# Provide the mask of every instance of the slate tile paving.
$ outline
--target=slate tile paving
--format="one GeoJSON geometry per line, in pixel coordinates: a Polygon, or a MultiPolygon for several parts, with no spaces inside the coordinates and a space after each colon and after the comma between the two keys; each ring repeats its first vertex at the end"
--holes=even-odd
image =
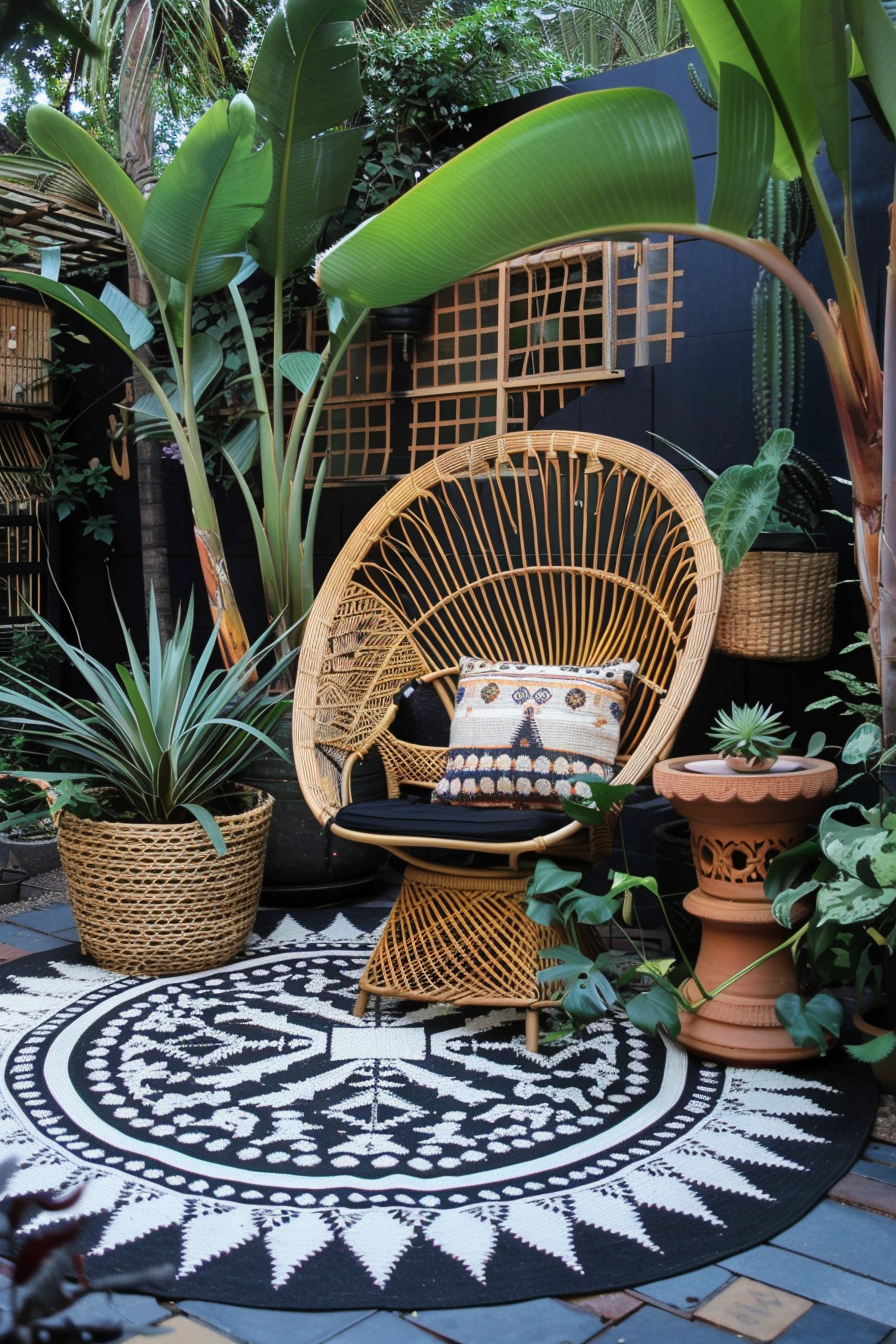
{"type": "Polygon", "coordinates": [[[896,1186],[896,1167],[879,1161],[860,1160],[851,1168],[854,1173],[882,1183],[896,1186]]]}
{"type": "Polygon", "coordinates": [[[608,1323],[623,1319],[642,1306],[642,1301],[631,1293],[624,1291],[599,1294],[582,1295],[563,1299],[577,1309],[586,1311],[608,1323]]]}
{"type": "Polygon", "coordinates": [[[853,1271],[884,1283],[896,1286],[896,1221],[885,1219],[867,1211],[846,1206],[828,1199],[823,1201],[790,1228],[771,1239],[772,1244],[824,1263],[853,1271]]]}
{"type": "Polygon", "coordinates": [[[16,947],[4,942],[0,942],[0,962],[7,962],[28,955],[28,950],[20,947],[16,947]]]}
{"type": "MultiPolygon", "coordinates": [[[[371,1310],[317,1312],[291,1312],[259,1309],[191,1300],[178,1302],[178,1309],[188,1316],[222,1331],[227,1335],[246,1344],[322,1344],[338,1338],[343,1341],[348,1330],[375,1315],[392,1318],[390,1313],[378,1313],[371,1310]]],[[[419,1337],[408,1336],[408,1344],[423,1344],[419,1337]]]]}
{"type": "Polygon", "coordinates": [[[67,1319],[78,1325],[90,1325],[111,1324],[122,1326],[129,1332],[148,1326],[154,1326],[169,1314],[169,1309],[150,1296],[141,1294],[96,1292],[87,1294],[76,1302],[47,1320],[49,1324],[67,1319]]]}
{"type": "Polygon", "coordinates": [[[26,952],[35,952],[53,950],[70,946],[73,939],[67,939],[63,937],[51,936],[41,932],[6,922],[2,927],[2,936],[5,943],[26,952]]]}
{"type": "Polygon", "coordinates": [[[771,1287],[748,1278],[741,1277],[733,1280],[730,1284],[697,1308],[695,1318],[715,1324],[761,1344],[779,1339],[783,1332],[811,1309],[812,1304],[809,1299],[771,1287]]]}
{"type": "MultiPolygon", "coordinates": [[[[319,1312],[268,1311],[192,1300],[171,1305],[140,1294],[90,1295],[65,1313],[79,1322],[121,1320],[134,1342],[150,1340],[141,1330],[163,1328],[172,1344],[398,1344],[604,1344],[730,1344],[737,1338],[780,1344],[896,1344],[896,1146],[875,1137],[851,1170],[816,1209],[770,1242],[697,1271],[611,1293],[580,1296],[565,1301],[550,1298],[492,1307],[404,1313],[367,1310],[319,1312]]],[[[68,904],[8,914],[0,922],[0,962],[70,945],[78,939],[68,904]]],[[[0,1260],[0,1332],[4,1329],[9,1286],[0,1260]]]]}
{"type": "Polygon", "coordinates": [[[848,1204],[896,1219],[896,1184],[889,1184],[857,1173],[854,1169],[838,1182],[828,1194],[831,1198],[848,1204]]]}
{"type": "Polygon", "coordinates": [[[701,1269],[638,1286],[636,1290],[639,1295],[683,1313],[691,1314],[700,1303],[723,1288],[732,1277],[727,1271],[717,1266],[711,1265],[701,1269]]]}
{"type": "Polygon", "coordinates": [[[850,1312],[828,1306],[816,1304],[796,1322],[777,1337],[776,1344],[880,1344],[892,1337],[888,1327],[850,1312]]]}
{"type": "MultiPolygon", "coordinates": [[[[889,1284],[771,1245],[765,1244],[722,1261],[723,1266],[733,1272],[829,1305],[896,1327],[896,1290],[889,1284]]],[[[871,1215],[886,1228],[891,1225],[890,1220],[871,1215]]]]}
{"type": "Polygon", "coordinates": [[[70,934],[73,938],[78,936],[70,906],[64,904],[52,906],[39,910],[32,910],[6,916],[7,922],[18,926],[61,937],[70,934]]]}
{"type": "Polygon", "coordinates": [[[896,1168],[896,1146],[887,1143],[873,1142],[868,1144],[862,1155],[863,1159],[896,1168]]]}
{"type": "MultiPolygon", "coordinates": [[[[621,1322],[605,1327],[595,1338],[595,1344],[733,1344],[734,1337],[726,1330],[698,1321],[675,1315],[658,1307],[646,1306],[621,1322]]],[[[493,1344],[510,1344],[512,1336],[499,1336],[493,1344]]]]}
{"type": "MultiPolygon", "coordinates": [[[[418,1311],[413,1318],[415,1323],[457,1344],[495,1344],[506,1339],[514,1344],[585,1344],[599,1332],[600,1325],[590,1313],[569,1306],[555,1298],[544,1298],[498,1306],[418,1311]]],[[[351,1339],[351,1344],[361,1344],[360,1339],[351,1339]]]]}

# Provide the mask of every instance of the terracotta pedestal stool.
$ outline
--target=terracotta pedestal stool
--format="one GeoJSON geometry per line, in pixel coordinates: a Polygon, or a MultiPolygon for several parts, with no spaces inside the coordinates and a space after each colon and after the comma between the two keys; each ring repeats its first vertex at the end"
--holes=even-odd
{"type": "MultiPolygon", "coordinates": [[[[689,823],[698,887],[685,898],[684,907],[702,921],[702,941],[694,975],[706,991],[714,990],[742,968],[778,946],[788,934],[774,919],[762,885],[773,857],[804,840],[809,820],[820,813],[837,783],[836,766],[820,759],[782,758],[782,766],[798,761],[797,768],[759,775],[737,774],[715,758],[695,756],[670,759],[654,767],[653,785],[689,823]]],[[[789,951],[785,949],[692,1013],[682,1012],[681,1044],[705,1059],[745,1064],[789,1063],[814,1056],[818,1050],[797,1048],[775,1016],[775,1002],[780,994],[797,991],[796,971],[789,951]]],[[[692,979],[681,987],[691,1003],[702,997],[692,979]]]]}

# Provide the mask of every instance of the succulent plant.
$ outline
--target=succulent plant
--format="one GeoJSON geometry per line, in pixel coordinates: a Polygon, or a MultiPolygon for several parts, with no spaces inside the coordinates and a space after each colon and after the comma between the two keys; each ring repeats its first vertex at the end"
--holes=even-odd
{"type": "Polygon", "coordinates": [[[749,761],[776,760],[780,752],[787,749],[793,742],[795,735],[781,736],[787,729],[787,725],[781,724],[781,714],[758,703],[753,706],[738,706],[732,703],[730,713],[720,709],[713,725],[708,734],[714,749],[721,756],[735,756],[749,761]]]}

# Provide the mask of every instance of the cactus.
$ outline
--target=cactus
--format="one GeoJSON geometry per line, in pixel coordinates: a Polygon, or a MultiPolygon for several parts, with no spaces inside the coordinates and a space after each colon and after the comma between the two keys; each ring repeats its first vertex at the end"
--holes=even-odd
{"type": "Polygon", "coordinates": [[[779,469],[778,476],[780,490],[773,514],[774,523],[770,525],[770,530],[786,530],[781,523],[804,530],[813,531],[820,526],[823,511],[832,506],[832,492],[831,479],[815,460],[803,453],[792,448],[789,456],[779,469]]]}
{"type": "MultiPolygon", "coordinates": [[[[757,442],[762,444],[779,428],[795,429],[801,407],[804,367],[804,330],[802,310],[797,300],[773,275],[763,269],[753,291],[753,403],[757,442]]],[[[807,193],[801,178],[788,183],[770,179],[752,232],[754,236],[767,238],[795,263],[816,226],[807,193]]]]}

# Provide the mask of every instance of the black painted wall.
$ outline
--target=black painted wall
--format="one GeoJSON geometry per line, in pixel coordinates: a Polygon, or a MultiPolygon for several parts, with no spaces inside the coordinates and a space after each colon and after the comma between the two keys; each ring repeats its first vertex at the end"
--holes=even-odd
{"type": "MultiPolygon", "coordinates": [[[[684,272],[675,294],[684,302],[675,324],[686,336],[675,343],[673,363],[626,371],[624,380],[606,382],[544,423],[619,436],[663,452],[651,431],[682,445],[717,471],[736,461],[751,460],[756,450],[751,407],[751,294],[758,269],[744,257],[705,241],[680,239],[676,263],[684,272]]],[[[804,705],[833,689],[823,670],[840,662],[837,652],[862,628],[863,614],[854,579],[849,526],[832,518],[828,538],[841,552],[834,653],[827,663],[807,667],[755,662],[715,655],[679,736],[677,751],[705,750],[704,733],[717,708],[731,699],[770,702],[784,711],[804,747],[810,731],[823,726],[834,739],[838,724],[828,715],[803,715],[804,705]]],[[[118,652],[107,594],[107,570],[135,631],[142,625],[137,494],[135,480],[116,486],[114,508],[120,520],[113,556],[105,557],[97,546],[67,534],[63,581],[88,646],[102,658],[118,652]]],[[[854,93],[854,195],[859,245],[873,321],[881,325],[887,244],[887,210],[893,179],[893,154],[854,93]]],[[[685,118],[694,152],[701,219],[707,215],[714,182],[717,115],[697,98],[686,72],[689,61],[701,67],[695,52],[688,51],[572,84],[569,90],[640,85],[662,89],[674,98],[685,118]]],[[[817,345],[808,341],[806,399],[795,442],[836,475],[847,475],[832,399],[817,345]]],[[[195,589],[199,624],[209,629],[183,476],[176,463],[164,463],[174,598],[184,600],[195,589]]],[[[252,540],[241,499],[235,490],[217,493],[236,591],[254,631],[261,629],[264,619],[252,540]]],[[[318,532],[317,578],[319,583],[338,549],[385,487],[379,482],[326,490],[318,532]]],[[[500,104],[477,115],[473,139],[530,107],[565,95],[560,89],[500,104]]],[[[825,298],[830,297],[818,235],[807,246],[801,266],[825,298]]],[[[870,660],[854,654],[848,664],[859,676],[870,676],[870,660]]],[[[848,513],[849,489],[838,485],[836,504],[848,513]]],[[[825,161],[819,162],[824,183],[832,181],[825,161]]]]}

